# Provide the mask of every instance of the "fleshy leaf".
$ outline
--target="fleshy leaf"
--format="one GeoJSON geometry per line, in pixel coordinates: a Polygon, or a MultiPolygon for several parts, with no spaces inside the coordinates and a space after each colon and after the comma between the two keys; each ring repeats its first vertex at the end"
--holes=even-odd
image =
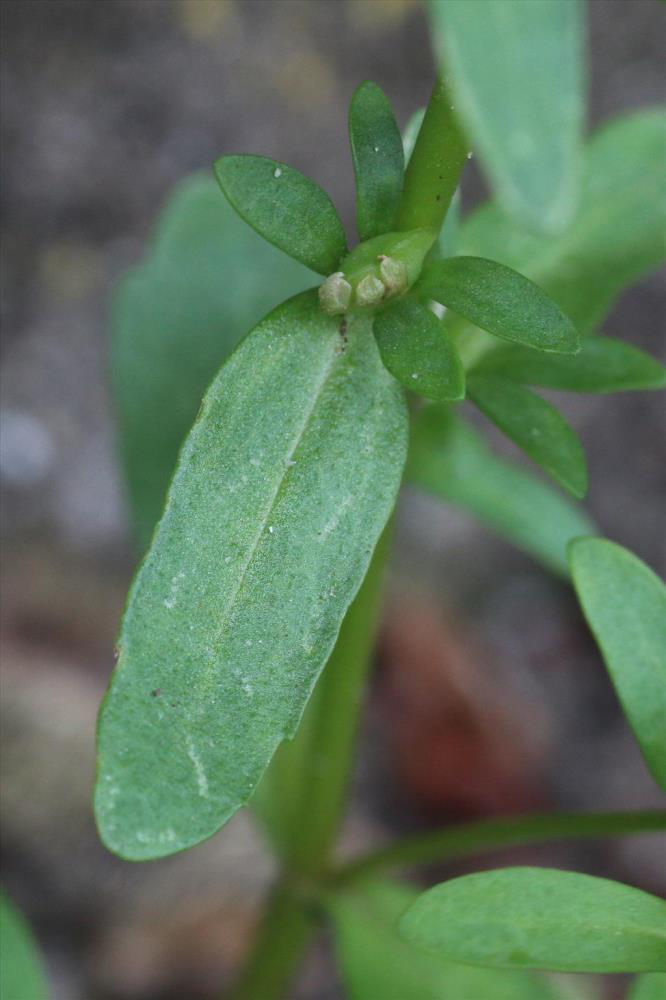
{"type": "Polygon", "coordinates": [[[403,298],[376,315],[373,328],[382,359],[388,370],[407,388],[425,397],[441,401],[463,399],[465,392],[465,378],[462,364],[441,320],[425,305],[413,298],[403,298]]]}
{"type": "Polygon", "coordinates": [[[285,298],[315,284],[315,274],[274,249],[247,226],[230,207],[213,178],[195,174],[177,187],[160,218],[147,258],[124,279],[115,296],[113,306],[113,334],[110,357],[119,442],[135,528],[141,548],[145,550],[160,515],[181,444],[196,417],[204,392],[222,363],[243,336],[263,315],[285,298]]]}
{"type": "Polygon", "coordinates": [[[640,560],[626,549],[603,538],[581,538],[571,544],[569,558],[574,584],[586,618],[596,638],[627,718],[635,733],[647,763],[656,781],[666,790],[666,588],[661,580],[640,560]]]}
{"type": "Polygon", "coordinates": [[[314,290],[288,301],[266,317],[232,354],[207,393],[200,414],[184,446],[153,545],[133,584],[119,640],[119,660],[99,716],[96,814],[103,841],[117,854],[135,860],[163,856],[193,845],[214,833],[249,797],[281,739],[293,735],[317,677],[331,651],[345,613],[366,572],[375,545],[395,502],[406,452],[407,420],[403,393],[383,367],[366,317],[349,317],[346,344],[335,321],[323,315],[314,290]]]}
{"type": "Polygon", "coordinates": [[[376,84],[366,81],[357,88],[352,98],[349,113],[349,133],[356,185],[356,220],[359,240],[363,241],[396,229],[396,218],[402,191],[404,167],[404,156],[401,136],[388,99],[376,84]]]}
{"type": "Polygon", "coordinates": [[[483,206],[468,218],[461,229],[460,253],[490,257],[524,273],[545,290],[571,319],[581,333],[591,330],[601,322],[620,292],[657,267],[665,255],[666,199],[664,195],[663,165],[666,152],[666,115],[662,109],[651,109],[619,118],[606,125],[593,136],[585,152],[583,189],[579,209],[570,226],[558,237],[537,237],[520,228],[493,203],[483,206]]]}
{"type": "Polygon", "coordinates": [[[640,976],[631,987],[627,1000],[663,1000],[666,996],[666,974],[654,973],[640,976]]]}
{"type": "Polygon", "coordinates": [[[584,497],[587,487],[587,475],[585,457],[578,437],[558,411],[546,401],[523,386],[500,376],[478,373],[469,373],[467,383],[468,395],[482,412],[491,420],[533,460],[576,497],[584,497]]]}
{"type": "Polygon", "coordinates": [[[410,943],[433,950],[449,960],[498,968],[522,967],[574,972],[626,972],[666,970],[666,902],[650,894],[621,883],[577,873],[543,868],[508,868],[458,877],[428,890],[411,906],[400,922],[401,933],[410,943]]]}
{"type": "Polygon", "coordinates": [[[521,274],[497,262],[477,257],[460,256],[434,262],[423,274],[416,287],[419,294],[431,298],[457,313],[476,325],[497,337],[548,352],[577,353],[581,341],[571,322],[542,290],[521,274]]]}
{"type": "Polygon", "coordinates": [[[558,231],[568,222],[576,206],[579,187],[579,160],[584,108],[583,83],[583,9],[578,0],[495,0],[491,3],[471,3],[466,0],[432,0],[428,5],[441,72],[447,75],[458,114],[502,207],[537,231],[558,231]]]}
{"type": "Polygon", "coordinates": [[[567,577],[566,545],[575,537],[592,533],[595,528],[584,510],[544,482],[518,466],[492,453],[482,436],[443,406],[425,406],[415,418],[406,481],[445,501],[468,510],[498,533],[545,564],[550,569],[567,577]]]}
{"type": "Polygon", "coordinates": [[[580,392],[607,393],[620,391],[663,388],[666,384],[666,369],[655,359],[629,344],[612,338],[589,335],[582,340],[581,349],[576,355],[547,355],[518,345],[504,346],[485,355],[476,370],[502,375],[519,382],[548,388],[580,392]]]}
{"type": "Polygon", "coordinates": [[[47,988],[41,962],[33,936],[23,917],[2,893],[0,897],[0,997],[4,1000],[46,1000],[47,988]]]}
{"type": "Polygon", "coordinates": [[[329,197],[319,186],[295,169],[262,156],[250,155],[222,156],[215,164],[215,173],[222,190],[237,213],[267,241],[314,271],[326,275],[335,271],[346,251],[346,241],[341,222],[329,197]]]}

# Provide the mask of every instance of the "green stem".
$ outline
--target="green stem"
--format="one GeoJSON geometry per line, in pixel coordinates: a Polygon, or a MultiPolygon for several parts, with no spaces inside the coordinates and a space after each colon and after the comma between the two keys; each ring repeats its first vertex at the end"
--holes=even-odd
{"type": "Polygon", "coordinates": [[[406,170],[402,199],[398,219],[398,230],[408,230],[422,228],[439,231],[459,182],[461,173],[467,156],[468,147],[458,124],[450,95],[443,79],[438,76],[415,145],[406,170]]]}
{"type": "Polygon", "coordinates": [[[499,848],[551,840],[606,837],[666,830],[666,809],[628,813],[618,813],[537,815],[476,822],[415,835],[395,842],[382,849],[358,858],[340,869],[336,876],[336,881],[349,882],[391,867],[414,864],[425,864],[469,856],[499,848]]]}

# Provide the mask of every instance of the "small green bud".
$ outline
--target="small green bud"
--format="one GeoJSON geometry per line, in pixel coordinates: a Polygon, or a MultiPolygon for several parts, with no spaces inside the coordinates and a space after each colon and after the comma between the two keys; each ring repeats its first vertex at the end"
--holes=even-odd
{"type": "Polygon", "coordinates": [[[380,275],[389,296],[397,295],[403,292],[407,289],[408,281],[407,269],[404,262],[400,261],[388,256],[380,255],[380,262],[379,269],[380,275]]]}
{"type": "Polygon", "coordinates": [[[345,278],[343,272],[335,272],[328,277],[319,288],[319,299],[322,310],[328,315],[332,316],[344,314],[350,303],[352,291],[352,286],[345,278]]]}
{"type": "Polygon", "coordinates": [[[359,306],[373,306],[379,304],[386,294],[386,287],[383,282],[373,275],[368,273],[359,283],[356,288],[356,304],[359,306]]]}

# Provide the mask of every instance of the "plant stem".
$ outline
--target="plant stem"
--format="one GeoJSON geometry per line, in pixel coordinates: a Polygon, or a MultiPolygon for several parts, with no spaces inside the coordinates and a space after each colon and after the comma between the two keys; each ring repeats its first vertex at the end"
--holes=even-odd
{"type": "Polygon", "coordinates": [[[398,230],[407,230],[421,228],[432,229],[439,232],[456,189],[467,157],[468,147],[459,126],[447,87],[443,79],[438,76],[406,170],[402,199],[398,219],[398,230]]]}
{"type": "Polygon", "coordinates": [[[592,813],[548,814],[475,822],[419,834],[397,841],[378,851],[367,854],[342,867],[334,878],[339,882],[347,882],[359,879],[384,869],[408,864],[425,864],[463,857],[499,848],[550,840],[589,838],[635,834],[666,830],[666,809],[623,813],[592,813]]]}

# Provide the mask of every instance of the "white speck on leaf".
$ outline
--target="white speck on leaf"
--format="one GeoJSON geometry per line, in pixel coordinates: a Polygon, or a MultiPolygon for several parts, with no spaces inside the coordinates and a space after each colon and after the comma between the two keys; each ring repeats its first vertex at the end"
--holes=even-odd
{"type": "Polygon", "coordinates": [[[187,753],[193,765],[199,793],[201,797],[207,798],[209,790],[208,781],[203,766],[195,748],[192,739],[188,737],[187,742],[187,753]]]}
{"type": "Polygon", "coordinates": [[[273,172],[273,177],[277,179],[278,178],[282,175],[282,171],[280,167],[276,167],[273,172]]]}

